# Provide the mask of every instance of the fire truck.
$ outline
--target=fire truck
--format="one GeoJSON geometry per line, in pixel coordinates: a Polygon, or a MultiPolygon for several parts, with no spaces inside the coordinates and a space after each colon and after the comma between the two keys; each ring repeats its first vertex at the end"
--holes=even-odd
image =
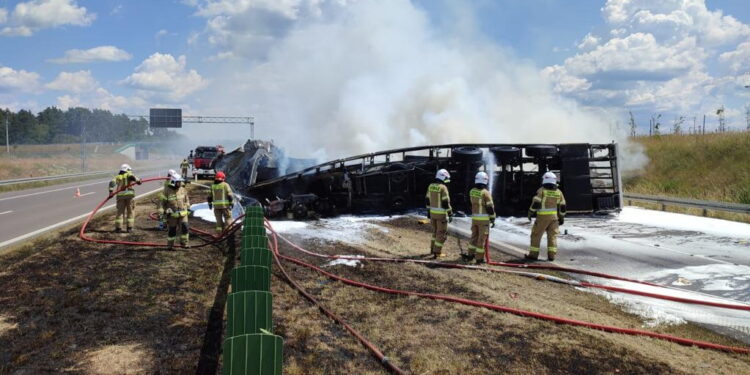
{"type": "Polygon", "coordinates": [[[212,179],[215,175],[216,172],[214,168],[217,161],[223,157],[225,152],[223,146],[218,145],[216,146],[199,146],[195,148],[192,163],[193,167],[192,174],[196,179],[212,179]]]}

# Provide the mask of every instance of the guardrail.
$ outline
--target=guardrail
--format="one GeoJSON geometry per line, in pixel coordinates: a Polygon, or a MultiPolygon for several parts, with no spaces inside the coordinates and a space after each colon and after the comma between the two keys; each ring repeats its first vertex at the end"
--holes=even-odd
{"type": "Polygon", "coordinates": [[[17,179],[3,180],[0,181],[0,186],[7,185],[22,183],[34,182],[43,181],[49,181],[62,179],[79,177],[92,176],[111,173],[111,171],[93,171],[95,172],[77,173],[71,174],[50,176],[34,177],[17,179]]]}
{"type": "Polygon", "coordinates": [[[676,206],[696,208],[702,209],[702,215],[707,216],[707,210],[730,212],[737,213],[750,214],[750,205],[746,204],[742,204],[689,199],[657,196],[629,193],[623,193],[623,199],[627,205],[631,205],[631,201],[638,201],[660,204],[663,212],[667,206],[676,206]]]}

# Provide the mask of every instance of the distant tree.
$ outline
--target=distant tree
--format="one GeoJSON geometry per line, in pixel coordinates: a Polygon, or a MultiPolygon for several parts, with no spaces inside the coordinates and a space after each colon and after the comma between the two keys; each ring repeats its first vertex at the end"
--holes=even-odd
{"type": "Polygon", "coordinates": [[[685,119],[685,117],[683,116],[678,116],[680,117],[676,118],[673,124],[673,133],[676,134],[681,134],[682,130],[682,124],[684,123],[685,119]]]}

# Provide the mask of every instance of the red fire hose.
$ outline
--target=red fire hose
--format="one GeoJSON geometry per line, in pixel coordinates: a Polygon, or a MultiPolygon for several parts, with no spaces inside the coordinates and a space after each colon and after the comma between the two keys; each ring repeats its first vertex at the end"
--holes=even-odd
{"type": "MultiPolygon", "coordinates": [[[[486,308],[492,310],[510,313],[517,315],[545,320],[563,324],[585,327],[609,332],[651,337],[690,346],[697,346],[703,348],[746,354],[750,353],[750,348],[728,346],[702,341],[689,339],[647,331],[603,325],[538,313],[472,300],[450,296],[386,288],[355,281],[338,276],[293,257],[280,254],[278,249],[277,234],[267,220],[267,226],[272,236],[273,251],[281,258],[316,271],[328,277],[351,285],[385,293],[401,295],[411,295],[420,297],[445,301],[486,308]]],[[[292,245],[296,249],[303,249],[297,245],[292,245]]]]}

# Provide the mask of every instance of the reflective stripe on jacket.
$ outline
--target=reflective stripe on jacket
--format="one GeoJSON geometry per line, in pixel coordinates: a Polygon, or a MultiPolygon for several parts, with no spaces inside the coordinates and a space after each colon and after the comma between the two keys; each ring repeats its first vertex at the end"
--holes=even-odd
{"type": "Polygon", "coordinates": [[[450,199],[448,190],[446,185],[438,183],[433,183],[429,185],[428,190],[426,196],[429,200],[429,204],[428,209],[430,210],[430,214],[443,214],[450,213],[452,210],[450,204],[450,199]]]}
{"type": "Polygon", "coordinates": [[[170,187],[166,189],[160,197],[161,201],[161,207],[165,212],[168,208],[172,210],[172,214],[170,216],[174,218],[183,217],[187,216],[190,205],[188,195],[186,191],[183,187],[177,189],[170,187]]]}
{"type": "Polygon", "coordinates": [[[487,189],[482,189],[472,188],[469,195],[470,195],[472,218],[473,220],[482,221],[488,221],[496,216],[488,214],[488,207],[493,208],[494,213],[494,206],[491,195],[487,189]]]}
{"type": "Polygon", "coordinates": [[[564,217],[565,213],[560,211],[558,207],[566,205],[564,196],[561,190],[557,189],[552,189],[540,188],[537,192],[536,196],[532,199],[532,204],[529,210],[532,212],[536,212],[538,216],[541,215],[555,215],[559,214],[564,217]],[[538,203],[539,209],[534,209],[535,203],[538,203]]]}
{"type": "Polygon", "coordinates": [[[229,184],[223,181],[219,183],[214,183],[211,187],[211,201],[215,209],[222,209],[231,207],[230,198],[233,198],[233,193],[229,184]]]}

